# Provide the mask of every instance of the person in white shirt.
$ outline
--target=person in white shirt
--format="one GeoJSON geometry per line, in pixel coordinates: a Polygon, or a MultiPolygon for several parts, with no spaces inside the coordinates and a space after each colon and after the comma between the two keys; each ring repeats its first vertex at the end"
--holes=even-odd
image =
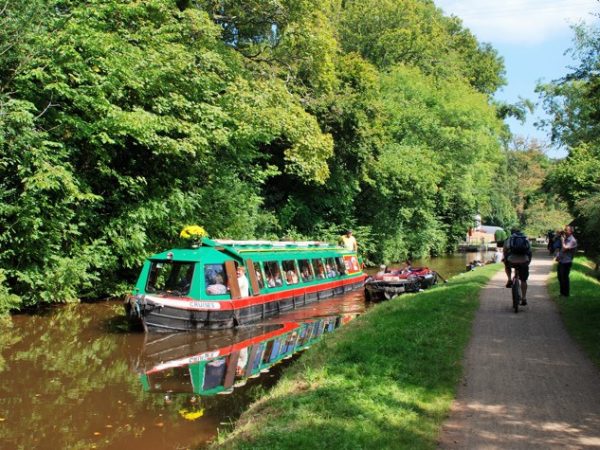
{"type": "Polygon", "coordinates": [[[249,295],[249,282],[245,274],[245,269],[242,265],[237,268],[237,279],[241,297],[248,297],[249,295]]]}

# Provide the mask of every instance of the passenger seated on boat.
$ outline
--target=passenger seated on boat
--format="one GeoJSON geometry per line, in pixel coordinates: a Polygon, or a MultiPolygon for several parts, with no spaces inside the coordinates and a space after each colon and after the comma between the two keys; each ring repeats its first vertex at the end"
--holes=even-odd
{"type": "Polygon", "coordinates": [[[210,295],[219,295],[227,293],[227,288],[224,283],[223,279],[221,275],[215,275],[213,279],[211,280],[211,284],[208,285],[206,289],[206,293],[210,295]]]}
{"type": "Polygon", "coordinates": [[[291,270],[288,270],[286,274],[286,280],[288,284],[297,284],[298,282],[298,277],[295,271],[291,270]]]}
{"type": "Polygon", "coordinates": [[[380,268],[379,272],[377,272],[376,276],[381,276],[387,273],[387,266],[382,264],[381,266],[380,264],[380,268]]]}
{"type": "Polygon", "coordinates": [[[264,282],[262,276],[262,272],[261,274],[260,270],[255,270],[257,282],[260,289],[261,287],[261,290],[264,286],[264,282]]]}
{"type": "Polygon", "coordinates": [[[336,271],[332,269],[332,268],[328,263],[326,266],[326,274],[327,278],[333,278],[337,276],[337,275],[336,271]]]}
{"type": "Polygon", "coordinates": [[[304,282],[312,280],[312,275],[310,272],[308,267],[305,267],[302,272],[302,279],[304,282]]]}

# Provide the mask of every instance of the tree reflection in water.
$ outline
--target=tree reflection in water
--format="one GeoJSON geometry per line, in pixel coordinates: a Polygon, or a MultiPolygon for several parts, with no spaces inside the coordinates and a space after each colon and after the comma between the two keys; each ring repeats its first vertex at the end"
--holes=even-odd
{"type": "Polygon", "coordinates": [[[236,330],[210,331],[192,335],[183,333],[155,338],[140,333],[118,332],[110,325],[118,322],[123,307],[117,302],[61,306],[44,315],[19,315],[12,318],[12,324],[3,324],[0,340],[0,448],[138,448],[150,449],[198,446],[214,437],[220,424],[235,420],[260,386],[268,387],[276,381],[289,356],[340,324],[342,319],[333,317],[292,325],[273,324],[236,330]],[[270,374],[259,375],[270,368],[270,374]],[[212,395],[222,392],[231,395],[212,395]]]}

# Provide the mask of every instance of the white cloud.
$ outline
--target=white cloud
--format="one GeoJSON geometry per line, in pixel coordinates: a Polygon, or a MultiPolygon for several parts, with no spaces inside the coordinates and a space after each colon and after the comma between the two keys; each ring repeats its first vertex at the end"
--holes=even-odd
{"type": "Polygon", "coordinates": [[[477,36],[480,41],[498,43],[506,43],[532,45],[538,44],[568,30],[570,25],[581,21],[592,22],[598,19],[594,14],[600,13],[600,3],[596,0],[444,0],[436,0],[436,5],[442,9],[446,15],[452,14],[461,18],[464,24],[477,36]]]}

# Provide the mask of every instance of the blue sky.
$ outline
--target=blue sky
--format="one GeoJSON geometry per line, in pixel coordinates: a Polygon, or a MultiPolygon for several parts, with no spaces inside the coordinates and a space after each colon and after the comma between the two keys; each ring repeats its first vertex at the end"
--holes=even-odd
{"type": "MultiPolygon", "coordinates": [[[[572,24],[581,22],[592,23],[598,20],[592,13],[600,13],[600,1],[594,0],[435,0],[436,4],[447,15],[453,14],[461,18],[465,26],[471,30],[481,42],[490,42],[504,59],[508,84],[496,94],[496,98],[510,102],[517,102],[520,96],[539,103],[539,98],[534,91],[536,85],[539,81],[546,82],[556,79],[570,72],[569,67],[576,63],[564,52],[572,46],[573,31],[569,28],[572,24]]],[[[534,122],[545,115],[542,109],[539,105],[523,126],[513,119],[508,122],[514,134],[547,143],[549,139],[546,131],[536,129],[534,122]]],[[[549,147],[548,156],[561,157],[565,155],[565,150],[549,147]]]]}

